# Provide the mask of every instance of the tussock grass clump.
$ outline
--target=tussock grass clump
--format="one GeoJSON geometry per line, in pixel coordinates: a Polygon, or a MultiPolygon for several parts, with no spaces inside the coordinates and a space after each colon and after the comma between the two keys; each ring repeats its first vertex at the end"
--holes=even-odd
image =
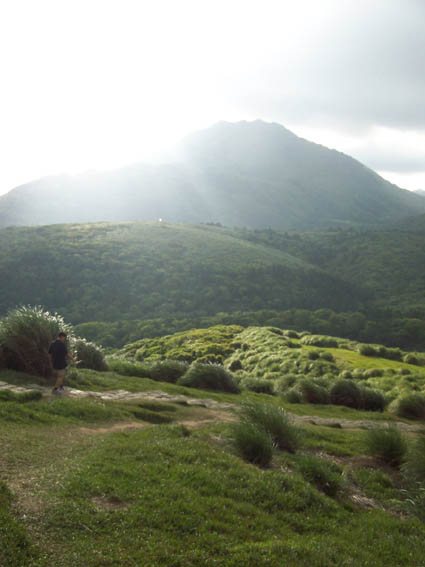
{"type": "Polygon", "coordinates": [[[408,419],[419,420],[425,420],[425,395],[418,393],[413,393],[401,398],[398,402],[396,413],[400,416],[408,419]]]}
{"type": "Polygon", "coordinates": [[[368,431],[365,439],[367,453],[380,459],[386,463],[394,467],[399,467],[403,462],[405,458],[407,450],[407,443],[400,430],[393,426],[385,428],[375,428],[368,431]]]}
{"type": "Polygon", "coordinates": [[[363,388],[361,391],[362,400],[361,398],[361,408],[367,411],[384,411],[385,408],[388,402],[384,394],[378,391],[371,389],[367,388],[363,388]]]}
{"type": "Polygon", "coordinates": [[[77,365],[78,367],[90,369],[98,371],[104,371],[108,370],[108,366],[105,360],[105,355],[102,348],[94,343],[82,338],[78,338],[74,340],[72,345],[77,359],[77,365]]]}
{"type": "Polygon", "coordinates": [[[302,403],[302,395],[299,391],[298,389],[293,388],[289,390],[288,390],[285,395],[286,399],[289,403],[302,403]]]}
{"type": "Polygon", "coordinates": [[[226,370],[223,366],[217,364],[193,363],[184,375],[178,379],[177,384],[183,386],[202,389],[215,390],[232,393],[239,393],[240,389],[230,372],[226,370]]]}
{"type": "Polygon", "coordinates": [[[262,393],[271,395],[275,395],[274,385],[273,381],[258,378],[248,377],[242,380],[240,384],[241,387],[257,393],[262,393]]]}
{"type": "Polygon", "coordinates": [[[330,391],[331,403],[337,405],[341,405],[357,409],[361,407],[362,401],[362,393],[360,389],[355,382],[348,380],[338,380],[332,387],[330,391]]]}
{"type": "Polygon", "coordinates": [[[176,360],[164,360],[162,361],[157,361],[147,365],[146,367],[148,375],[152,380],[174,383],[187,372],[189,365],[187,362],[176,360]]]}
{"type": "Polygon", "coordinates": [[[109,358],[108,363],[109,369],[113,371],[118,374],[126,376],[142,377],[146,378],[149,377],[149,371],[147,365],[139,362],[133,362],[120,358],[109,358]]]}
{"type": "Polygon", "coordinates": [[[299,389],[301,393],[303,401],[306,403],[317,404],[330,404],[330,395],[327,389],[311,380],[305,379],[299,382],[299,389]]]}
{"type": "Polygon", "coordinates": [[[60,331],[67,333],[68,341],[72,342],[73,337],[72,328],[64,322],[63,318],[57,314],[52,314],[40,307],[23,306],[10,311],[0,323],[0,358],[4,367],[47,378],[51,372],[50,363],[48,355],[48,347],[51,341],[55,339],[60,331]]]}
{"type": "Polygon", "coordinates": [[[313,346],[333,348],[338,348],[339,345],[337,339],[334,337],[323,335],[306,335],[301,338],[301,343],[305,345],[309,345],[313,346]]]}
{"type": "Polygon", "coordinates": [[[263,429],[270,435],[275,446],[282,450],[294,453],[300,445],[300,434],[298,429],[292,424],[283,408],[270,404],[258,403],[244,404],[241,409],[241,421],[244,423],[251,423],[263,429]]]}
{"type": "Polygon", "coordinates": [[[343,484],[340,467],[325,459],[318,458],[313,456],[300,456],[297,460],[297,468],[304,478],[322,492],[331,497],[335,497],[341,489],[343,484]]]}
{"type": "Polygon", "coordinates": [[[271,435],[261,427],[253,423],[241,422],[233,426],[233,438],[236,449],[239,455],[245,460],[251,463],[264,467],[269,465],[273,456],[273,443],[271,435]]]}

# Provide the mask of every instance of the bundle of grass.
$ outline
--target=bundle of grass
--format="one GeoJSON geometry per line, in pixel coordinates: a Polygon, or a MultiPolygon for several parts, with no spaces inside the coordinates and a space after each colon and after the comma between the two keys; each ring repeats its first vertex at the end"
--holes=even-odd
{"type": "Polygon", "coordinates": [[[263,403],[250,403],[242,406],[241,411],[241,422],[247,424],[252,424],[266,431],[271,437],[274,445],[280,449],[293,453],[296,451],[300,443],[300,437],[299,430],[290,422],[286,413],[283,408],[271,404],[263,403]]]}
{"type": "Polygon", "coordinates": [[[242,388],[258,393],[262,393],[271,395],[275,394],[273,381],[269,380],[266,380],[258,378],[251,377],[247,377],[242,380],[240,384],[242,388]]]}
{"type": "Polygon", "coordinates": [[[331,403],[337,405],[341,405],[357,409],[361,407],[362,401],[362,394],[360,388],[356,384],[356,383],[350,380],[338,380],[332,387],[330,391],[331,403]]]}
{"type": "Polygon", "coordinates": [[[72,345],[77,361],[77,367],[84,368],[100,371],[104,371],[108,370],[108,366],[105,360],[105,355],[103,349],[94,343],[82,338],[78,338],[73,341],[72,345]]]}
{"type": "Polygon", "coordinates": [[[318,458],[313,456],[300,456],[297,460],[297,468],[304,478],[322,492],[331,497],[335,497],[342,487],[342,483],[341,468],[325,459],[318,458]]]}
{"type": "Polygon", "coordinates": [[[338,340],[334,337],[323,335],[306,335],[301,338],[301,343],[305,345],[309,345],[313,346],[333,348],[338,348],[338,340]]]}
{"type": "Polygon", "coordinates": [[[398,402],[397,411],[397,415],[408,419],[417,420],[425,420],[425,395],[418,393],[413,393],[401,398],[398,402]]]}
{"type": "Polygon", "coordinates": [[[174,383],[187,372],[189,365],[187,362],[176,360],[164,360],[162,361],[156,361],[150,364],[147,364],[147,372],[149,377],[154,380],[159,381],[174,383]]]}
{"type": "Polygon", "coordinates": [[[0,402],[14,402],[23,403],[41,400],[42,398],[42,392],[38,390],[30,390],[23,392],[16,393],[12,391],[8,390],[0,390],[0,402]]]}
{"type": "Polygon", "coordinates": [[[304,379],[299,382],[299,389],[302,396],[302,400],[306,403],[317,404],[330,404],[330,395],[328,391],[322,386],[316,383],[312,380],[304,379]]]}
{"type": "Polygon", "coordinates": [[[407,450],[407,443],[400,430],[393,426],[385,428],[374,428],[368,431],[366,437],[366,449],[369,454],[380,459],[386,463],[394,467],[399,467],[404,461],[407,450]]]}
{"type": "Polygon", "coordinates": [[[60,330],[68,334],[68,341],[72,344],[74,338],[72,328],[64,322],[63,318],[57,314],[52,314],[40,307],[23,306],[10,311],[0,324],[0,341],[1,359],[4,367],[25,372],[37,376],[48,377],[52,371],[48,355],[48,348],[51,341],[56,338],[60,330]]]}
{"type": "Polygon", "coordinates": [[[202,389],[215,390],[232,393],[239,393],[240,390],[231,373],[226,370],[223,366],[217,364],[201,363],[194,363],[189,368],[184,375],[177,380],[178,385],[202,389]]]}
{"type": "Polygon", "coordinates": [[[270,434],[262,428],[253,423],[240,422],[233,426],[233,439],[236,450],[241,457],[248,462],[264,467],[268,466],[272,460],[273,452],[273,442],[270,434]]]}
{"type": "Polygon", "coordinates": [[[148,366],[142,363],[129,361],[122,358],[115,358],[113,357],[108,359],[108,363],[109,369],[120,375],[129,376],[148,378],[149,376],[149,370],[148,366]]]}
{"type": "Polygon", "coordinates": [[[388,402],[384,395],[381,392],[367,388],[363,388],[361,391],[362,400],[361,403],[361,408],[367,411],[378,411],[383,412],[388,402]]]}
{"type": "Polygon", "coordinates": [[[297,389],[293,388],[289,390],[286,393],[285,397],[287,402],[292,403],[302,403],[302,395],[297,389]]]}

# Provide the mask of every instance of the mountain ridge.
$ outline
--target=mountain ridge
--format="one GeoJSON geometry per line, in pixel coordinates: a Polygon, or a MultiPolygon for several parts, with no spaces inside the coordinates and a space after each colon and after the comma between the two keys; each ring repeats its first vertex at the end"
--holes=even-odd
{"type": "Polygon", "coordinates": [[[243,121],[236,123],[220,122],[210,128],[191,134],[181,146],[179,154],[173,161],[156,165],[141,163],[108,172],[90,172],[73,176],[55,176],[41,179],[14,189],[0,198],[0,226],[57,224],[71,222],[111,222],[164,219],[168,221],[189,223],[210,222],[249,228],[314,228],[334,223],[345,225],[382,223],[425,212],[425,202],[420,196],[396,187],[356,160],[342,153],[305,140],[280,125],[273,123],[243,121]]]}

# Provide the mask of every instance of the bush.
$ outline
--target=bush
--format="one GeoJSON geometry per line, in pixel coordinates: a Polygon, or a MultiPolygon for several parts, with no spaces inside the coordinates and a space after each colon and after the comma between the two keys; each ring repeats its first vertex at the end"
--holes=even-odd
{"type": "Polygon", "coordinates": [[[325,360],[329,362],[335,362],[335,359],[331,352],[325,351],[321,352],[320,353],[320,358],[321,360],[325,360]]]}
{"type": "Polygon", "coordinates": [[[380,392],[372,389],[365,388],[361,390],[362,397],[361,408],[367,411],[383,411],[388,403],[384,395],[380,392]]]}
{"type": "Polygon", "coordinates": [[[290,403],[302,403],[302,396],[300,392],[294,388],[295,389],[291,389],[286,392],[286,400],[290,403]]]}
{"type": "Polygon", "coordinates": [[[360,354],[364,356],[378,356],[377,350],[371,345],[369,344],[359,344],[357,348],[357,349],[359,353],[360,354]]]}
{"type": "Polygon", "coordinates": [[[274,383],[269,380],[265,380],[257,378],[248,377],[244,379],[240,382],[241,387],[257,393],[262,393],[267,394],[274,395],[275,391],[274,390],[274,383]]]}
{"type": "Polygon", "coordinates": [[[103,349],[94,343],[82,338],[78,338],[73,341],[72,345],[77,361],[77,367],[84,368],[100,371],[104,371],[108,370],[108,366],[105,360],[105,357],[103,349]]]}
{"type": "Polygon", "coordinates": [[[396,427],[392,426],[387,428],[375,428],[368,431],[366,435],[366,447],[368,454],[376,457],[382,460],[392,466],[397,467],[401,465],[405,457],[407,449],[407,444],[401,432],[396,427]]]}
{"type": "Polygon", "coordinates": [[[131,376],[147,378],[149,377],[149,370],[145,364],[134,362],[119,358],[111,358],[107,360],[110,369],[118,374],[126,376],[131,376]]]}
{"type": "Polygon", "coordinates": [[[329,404],[330,400],[330,396],[328,391],[323,387],[315,383],[311,380],[304,379],[299,382],[299,388],[304,402],[314,404],[329,404]]]}
{"type": "Polygon", "coordinates": [[[183,386],[202,389],[223,391],[233,393],[239,393],[240,390],[231,373],[226,370],[223,366],[215,364],[193,363],[183,376],[178,379],[177,384],[183,386]]]}
{"type": "Polygon", "coordinates": [[[408,452],[406,462],[403,468],[403,473],[406,479],[409,483],[413,482],[418,483],[416,482],[425,483],[425,429],[421,434],[412,444],[408,452]]]}
{"type": "Polygon", "coordinates": [[[329,496],[334,497],[342,487],[342,482],[341,469],[337,466],[327,460],[318,458],[313,456],[303,456],[298,458],[297,463],[297,468],[304,478],[318,489],[329,496]]]}
{"type": "Polygon", "coordinates": [[[269,465],[272,459],[273,453],[273,444],[271,436],[262,428],[252,423],[241,422],[233,426],[233,440],[237,451],[243,459],[249,462],[265,467],[269,465]]]}
{"type": "Polygon", "coordinates": [[[360,389],[355,382],[348,380],[338,380],[332,387],[330,391],[331,403],[337,405],[341,405],[357,409],[361,407],[362,403],[362,394],[360,389]]]}
{"type": "Polygon", "coordinates": [[[366,379],[374,377],[381,377],[384,375],[384,371],[382,369],[376,368],[372,368],[365,371],[364,372],[364,376],[366,379]]]}
{"type": "Polygon", "coordinates": [[[338,348],[338,341],[333,337],[322,335],[307,335],[302,337],[301,342],[302,344],[307,345],[322,347],[334,348],[338,348]]]}
{"type": "Polygon", "coordinates": [[[61,316],[47,312],[41,307],[24,306],[10,311],[0,324],[0,346],[1,354],[0,358],[4,367],[43,377],[49,377],[51,373],[50,361],[48,355],[48,347],[51,341],[55,339],[60,331],[67,333],[69,342],[72,343],[73,335],[72,328],[66,324],[61,316]]]}
{"type": "Polygon", "coordinates": [[[274,445],[281,449],[292,453],[295,452],[299,445],[299,431],[295,426],[290,423],[285,411],[281,408],[271,404],[267,404],[255,403],[242,406],[241,411],[241,422],[253,424],[260,428],[264,429],[271,437],[274,445]]]}
{"type": "Polygon", "coordinates": [[[398,416],[403,417],[408,419],[419,420],[425,420],[425,395],[418,393],[413,393],[401,398],[398,402],[397,410],[396,412],[398,416]]]}
{"type": "Polygon", "coordinates": [[[154,380],[174,383],[187,372],[189,366],[187,362],[175,360],[165,360],[163,361],[157,361],[147,365],[146,368],[148,377],[154,380]]]}

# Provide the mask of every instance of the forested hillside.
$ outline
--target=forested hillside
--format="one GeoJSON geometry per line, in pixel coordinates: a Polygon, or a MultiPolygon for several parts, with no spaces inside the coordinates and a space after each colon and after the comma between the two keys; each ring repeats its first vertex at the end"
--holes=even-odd
{"type": "Polygon", "coordinates": [[[73,322],[146,318],[158,316],[197,314],[208,315],[223,311],[300,307],[310,309],[328,306],[335,309],[355,308],[365,296],[359,289],[316,267],[285,252],[243,240],[224,228],[208,226],[172,225],[164,223],[125,223],[119,224],[64,225],[35,228],[12,228],[1,231],[2,246],[0,254],[1,272],[6,275],[0,300],[1,312],[19,303],[41,304],[62,313],[73,322]]]}
{"type": "Polygon", "coordinates": [[[425,232],[341,232],[290,233],[267,230],[252,231],[205,225],[178,225],[158,222],[109,224],[61,225],[32,228],[8,228],[0,231],[0,271],[3,276],[0,297],[0,315],[19,304],[38,304],[62,314],[71,322],[79,325],[78,334],[110,346],[119,346],[142,337],[157,336],[191,328],[216,324],[267,325],[336,335],[359,340],[422,350],[425,339],[425,297],[425,265],[423,259],[425,232]]]}

